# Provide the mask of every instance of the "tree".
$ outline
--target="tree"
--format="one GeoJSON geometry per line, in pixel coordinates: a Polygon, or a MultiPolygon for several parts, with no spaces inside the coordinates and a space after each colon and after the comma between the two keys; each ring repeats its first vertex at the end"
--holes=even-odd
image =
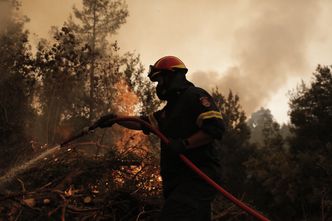
{"type": "Polygon", "coordinates": [[[261,109],[253,113],[247,123],[248,123],[249,127],[251,131],[251,136],[250,140],[252,143],[256,143],[259,147],[271,147],[272,144],[272,146],[282,148],[284,143],[282,137],[280,129],[280,125],[275,121],[274,120],[272,115],[269,109],[267,109],[261,108],[261,109]]]}
{"type": "Polygon", "coordinates": [[[59,135],[59,127],[63,121],[71,120],[73,129],[77,129],[87,124],[86,120],[87,116],[88,97],[86,93],[86,83],[88,76],[86,73],[88,69],[89,51],[88,47],[80,42],[75,35],[75,33],[67,27],[62,27],[61,31],[54,28],[54,42],[51,46],[45,41],[40,42],[36,56],[35,65],[38,67],[36,72],[39,76],[40,80],[40,88],[38,96],[39,105],[40,105],[41,130],[35,133],[42,135],[40,140],[49,144],[55,144],[64,138],[59,135]],[[78,126],[74,124],[75,119],[82,122],[78,126]]]}
{"type": "Polygon", "coordinates": [[[0,148],[2,158],[0,162],[0,168],[6,168],[19,157],[16,153],[27,153],[30,145],[27,130],[31,124],[31,120],[33,117],[33,112],[30,104],[32,97],[34,86],[34,80],[31,75],[31,56],[30,47],[28,43],[28,33],[23,26],[29,20],[25,17],[20,16],[16,13],[19,8],[17,1],[8,1],[8,16],[6,22],[3,23],[0,30],[0,80],[0,148]]]}
{"type": "Polygon", "coordinates": [[[293,94],[290,100],[290,114],[292,126],[291,131],[294,135],[290,141],[292,153],[295,155],[295,159],[297,166],[296,183],[298,190],[298,204],[302,205],[306,210],[306,216],[310,217],[321,217],[322,220],[327,220],[331,218],[332,210],[332,191],[331,187],[332,173],[332,161],[331,159],[332,151],[332,77],[331,66],[322,66],[318,65],[317,69],[313,74],[313,80],[308,87],[303,82],[300,86],[293,94]]]}
{"type": "Polygon", "coordinates": [[[239,95],[234,95],[231,90],[226,98],[217,89],[213,91],[212,95],[218,107],[221,111],[226,128],[226,130],[219,148],[220,153],[221,169],[222,167],[221,175],[221,179],[226,188],[230,190],[233,193],[241,196],[244,192],[244,185],[246,177],[245,173],[245,169],[243,163],[248,159],[248,155],[250,151],[251,145],[249,144],[250,132],[249,128],[246,123],[246,116],[239,103],[239,95]]]}
{"type": "Polygon", "coordinates": [[[239,103],[239,95],[233,95],[233,91],[230,91],[226,99],[217,89],[212,94],[212,95],[222,113],[226,128],[226,131],[221,144],[220,148],[220,152],[222,167],[222,179],[226,187],[230,189],[234,193],[239,195],[243,194],[243,186],[245,178],[245,169],[243,163],[247,160],[251,145],[249,143],[250,131],[246,123],[246,116],[239,103]]]}
{"type": "Polygon", "coordinates": [[[327,151],[328,145],[332,140],[331,136],[332,132],[332,80],[331,67],[318,66],[314,74],[314,80],[308,88],[303,82],[302,84],[295,94],[291,97],[290,103],[291,113],[290,111],[291,122],[293,126],[292,130],[295,134],[297,138],[293,142],[293,150],[296,152],[307,150],[312,151],[327,151]]]}
{"type": "Polygon", "coordinates": [[[269,212],[271,218],[276,219],[283,219],[287,216],[294,216],[296,210],[292,200],[292,192],[291,185],[294,181],[294,176],[295,172],[294,167],[294,163],[291,155],[286,147],[286,141],[282,135],[282,131],[284,134],[288,126],[283,126],[283,132],[278,123],[274,120],[270,110],[262,108],[261,109],[252,114],[250,119],[247,121],[252,133],[251,142],[256,144],[256,149],[245,164],[246,166],[248,177],[250,177],[248,184],[250,191],[251,198],[254,200],[255,204],[269,212]],[[273,211],[279,211],[276,213],[273,211]]]}
{"type": "Polygon", "coordinates": [[[106,38],[110,35],[115,33],[126,20],[128,14],[127,5],[123,1],[117,0],[83,0],[83,8],[80,10],[75,7],[73,8],[75,17],[79,22],[75,23],[72,17],[69,20],[69,27],[72,27],[79,35],[82,39],[90,48],[91,57],[90,58],[90,93],[89,91],[90,101],[89,108],[90,110],[89,115],[90,121],[94,119],[95,111],[95,94],[99,92],[96,89],[96,76],[97,59],[101,57],[106,53],[108,42],[106,38]]]}
{"type": "MultiPolygon", "coordinates": [[[[109,12],[125,3],[118,1],[83,1],[83,3],[94,10],[95,29],[87,34],[81,25],[88,24],[88,19],[76,26],[69,23],[59,28],[53,28],[53,36],[49,41],[43,40],[39,43],[36,56],[32,61],[28,50],[18,50],[13,44],[20,46],[19,38],[13,35],[12,45],[0,40],[1,47],[13,53],[7,56],[0,55],[1,61],[6,61],[9,65],[0,66],[2,70],[10,70],[15,78],[9,79],[7,75],[5,80],[1,79],[1,86],[4,85],[4,95],[1,88],[0,119],[10,118],[20,130],[6,132],[11,129],[8,125],[0,126],[6,136],[11,135],[10,139],[0,134],[0,138],[6,138],[6,145],[17,143],[9,142],[11,138],[19,139],[20,146],[26,146],[24,129],[29,128],[29,134],[34,135],[33,140],[49,144],[58,143],[90,123],[95,117],[118,109],[130,114],[147,113],[155,110],[158,105],[152,85],[142,74],[144,70],[138,54],[130,53],[120,54],[117,42],[110,44],[106,34],[113,33],[125,21],[120,19],[118,24],[112,24],[114,29],[102,29],[113,22],[109,19],[118,19],[114,13],[98,26],[101,18],[105,18],[105,12],[100,7],[109,5],[109,12]],[[24,119],[30,111],[36,113],[28,122],[24,119]],[[11,99],[13,91],[18,100],[11,99]],[[26,87],[30,81],[35,84],[30,87],[26,87]],[[26,63],[23,55],[27,55],[26,63]],[[21,57],[15,61],[15,56],[21,57]],[[89,33],[95,37],[90,38],[89,33]]],[[[16,168],[30,169],[27,173],[14,172],[20,175],[20,181],[23,189],[37,190],[46,183],[50,203],[36,213],[38,205],[21,210],[25,202],[18,199],[8,199],[1,194],[1,202],[5,199],[7,203],[0,203],[1,216],[5,220],[20,216],[24,219],[88,219],[93,216],[97,219],[133,219],[154,216],[139,210],[149,208],[143,200],[152,196],[160,196],[160,180],[156,155],[147,146],[147,139],[139,132],[123,131],[115,126],[114,129],[96,130],[94,134],[88,135],[70,144],[67,151],[52,152],[56,148],[51,148],[40,155],[33,160],[42,159],[43,154],[53,153],[34,164],[24,164],[16,168]],[[66,213],[69,204],[80,207],[79,214],[66,213]],[[123,193],[118,197],[119,189],[123,193]],[[73,197],[64,197],[67,193],[73,197]],[[132,197],[134,192],[139,197],[132,197]],[[65,205],[62,211],[60,204],[65,205]],[[118,139],[120,135],[125,139],[118,139]]],[[[21,191],[9,181],[3,185],[14,191],[21,191]]],[[[80,15],[83,20],[88,18],[91,11],[87,10],[80,15]]],[[[159,209],[159,201],[149,207],[159,209]]],[[[39,194],[34,195],[31,200],[37,200],[39,194]]],[[[23,45],[28,46],[24,38],[23,45]]],[[[17,198],[26,198],[20,194],[17,198]]],[[[31,194],[24,190],[24,194],[31,194]]],[[[41,188],[44,195],[45,189],[41,188]]]]}

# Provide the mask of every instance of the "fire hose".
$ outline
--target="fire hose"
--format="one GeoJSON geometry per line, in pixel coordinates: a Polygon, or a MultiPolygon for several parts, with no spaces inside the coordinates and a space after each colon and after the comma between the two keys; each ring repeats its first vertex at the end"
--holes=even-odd
{"type": "MultiPolygon", "coordinates": [[[[182,161],[191,169],[204,180],[210,185],[220,192],[225,197],[240,208],[258,220],[265,221],[271,221],[254,209],[250,207],[238,199],[222,187],[209,177],[194,164],[185,156],[182,154],[178,155],[182,161]]],[[[166,136],[159,131],[159,130],[140,118],[132,117],[120,117],[110,120],[110,124],[119,122],[132,121],[139,123],[147,128],[161,139],[161,141],[168,145],[169,141],[166,136]]],[[[84,131],[70,138],[63,142],[60,146],[62,147],[76,139],[85,135],[90,131],[92,131],[98,127],[98,125],[94,125],[90,127],[88,131],[84,131]]]]}

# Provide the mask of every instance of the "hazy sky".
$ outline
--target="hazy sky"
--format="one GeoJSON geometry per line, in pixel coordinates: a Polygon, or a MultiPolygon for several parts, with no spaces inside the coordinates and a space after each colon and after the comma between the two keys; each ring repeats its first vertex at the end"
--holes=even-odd
{"type": "MultiPolygon", "coordinates": [[[[146,67],[165,55],[174,55],[180,57],[185,63],[189,69],[188,77],[198,85],[208,89],[218,86],[224,93],[231,89],[240,95],[241,102],[248,115],[262,106],[270,108],[276,119],[280,122],[287,122],[288,100],[287,91],[295,88],[302,78],[307,81],[318,64],[330,65],[332,56],[332,13],[332,1],[325,0],[171,0],[127,0],[130,15],[118,34],[112,38],[117,39],[122,51],[135,51],[141,55],[141,60],[146,67]]],[[[43,37],[48,37],[48,33],[52,25],[61,26],[68,16],[74,4],[79,5],[81,0],[23,0],[22,10],[31,20],[27,26],[31,32],[43,37]]]]}

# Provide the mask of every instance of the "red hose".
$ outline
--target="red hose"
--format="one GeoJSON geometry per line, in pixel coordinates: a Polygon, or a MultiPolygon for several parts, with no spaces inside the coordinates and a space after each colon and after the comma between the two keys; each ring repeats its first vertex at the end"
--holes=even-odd
{"type": "MultiPolygon", "coordinates": [[[[195,165],[185,156],[181,154],[179,155],[182,161],[186,164],[197,174],[216,189],[223,194],[226,198],[245,211],[249,214],[261,221],[270,221],[270,220],[252,208],[251,208],[231,194],[210,178],[202,171],[195,165]]],[[[150,124],[143,120],[139,118],[133,117],[122,117],[114,119],[114,122],[129,121],[134,121],[139,123],[143,125],[148,128],[161,139],[161,141],[167,144],[169,143],[169,141],[158,129],[151,126],[150,124]]]]}

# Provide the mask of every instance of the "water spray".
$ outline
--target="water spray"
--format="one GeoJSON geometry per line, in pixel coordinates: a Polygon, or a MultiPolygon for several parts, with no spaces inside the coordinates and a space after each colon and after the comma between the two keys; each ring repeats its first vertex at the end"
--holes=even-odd
{"type": "Polygon", "coordinates": [[[31,167],[36,163],[44,159],[48,156],[60,150],[60,149],[68,144],[73,141],[91,132],[94,131],[88,128],[86,129],[85,129],[81,132],[80,133],[73,136],[64,141],[60,144],[48,149],[45,151],[36,156],[32,159],[7,171],[4,175],[0,177],[0,187],[7,183],[11,182],[16,176],[18,174],[23,172],[31,167]]]}
{"type": "Polygon", "coordinates": [[[60,145],[57,145],[53,147],[48,149],[32,159],[18,166],[14,167],[5,173],[5,175],[1,176],[0,179],[0,187],[5,184],[11,182],[16,176],[18,174],[26,170],[32,166],[37,162],[54,153],[60,149],[60,145]]]}

